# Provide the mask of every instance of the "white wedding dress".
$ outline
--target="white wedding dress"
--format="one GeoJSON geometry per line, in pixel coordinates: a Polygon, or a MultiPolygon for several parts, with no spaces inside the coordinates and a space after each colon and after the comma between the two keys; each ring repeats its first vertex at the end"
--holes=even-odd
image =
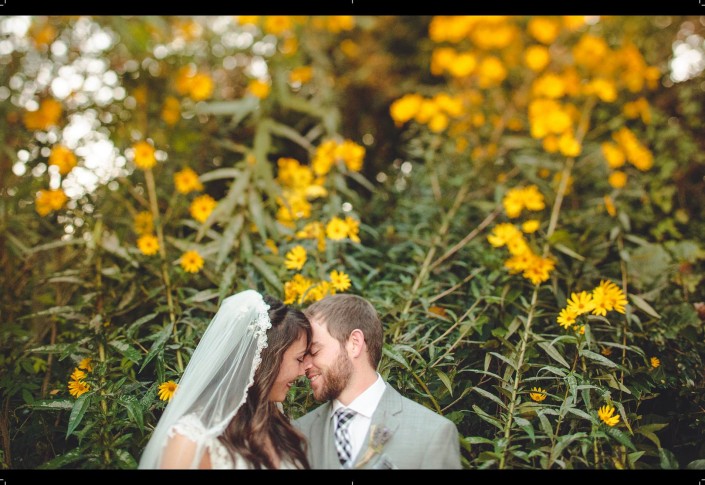
{"type": "MultiPolygon", "coordinates": [[[[233,458],[232,454],[228,451],[224,444],[216,437],[208,437],[205,428],[198,418],[192,413],[181,418],[168,432],[168,437],[171,438],[177,433],[196,443],[198,443],[205,447],[209,457],[212,469],[252,469],[252,465],[244,457],[237,455],[233,458]]],[[[280,469],[295,469],[292,463],[283,459],[280,463],[280,469]]]]}

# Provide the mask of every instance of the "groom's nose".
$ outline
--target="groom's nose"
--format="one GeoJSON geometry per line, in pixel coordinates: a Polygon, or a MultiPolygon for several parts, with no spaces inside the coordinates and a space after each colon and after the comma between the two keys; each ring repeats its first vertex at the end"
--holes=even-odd
{"type": "Polygon", "coordinates": [[[312,357],[310,354],[306,354],[304,357],[303,365],[304,371],[307,371],[313,366],[312,361],[312,357]]]}

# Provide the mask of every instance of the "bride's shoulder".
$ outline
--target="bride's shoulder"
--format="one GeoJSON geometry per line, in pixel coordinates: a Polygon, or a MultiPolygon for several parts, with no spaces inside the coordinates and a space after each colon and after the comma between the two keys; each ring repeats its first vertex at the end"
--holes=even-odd
{"type": "Polygon", "coordinates": [[[194,441],[200,441],[200,439],[205,433],[205,428],[203,424],[197,416],[193,414],[187,414],[177,420],[168,431],[168,437],[173,437],[177,434],[181,435],[194,441]]]}

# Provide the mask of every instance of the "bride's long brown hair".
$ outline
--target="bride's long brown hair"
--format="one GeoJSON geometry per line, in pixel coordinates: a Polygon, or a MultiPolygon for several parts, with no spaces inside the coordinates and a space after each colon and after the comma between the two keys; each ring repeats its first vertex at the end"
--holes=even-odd
{"type": "Polygon", "coordinates": [[[267,332],[267,347],[261,351],[261,363],[255,373],[254,381],[248,392],[246,401],[231,421],[220,439],[232,453],[244,458],[254,469],[269,468],[276,468],[267,450],[268,438],[280,460],[288,460],[299,468],[310,468],[306,455],[306,442],[304,437],[278,408],[275,402],[269,401],[269,395],[277,377],[282,363],[283,355],[290,345],[304,335],[308,346],[312,337],[310,323],[302,311],[284,305],[281,301],[266,295],[263,300],[270,306],[269,313],[271,327],[267,332]]]}

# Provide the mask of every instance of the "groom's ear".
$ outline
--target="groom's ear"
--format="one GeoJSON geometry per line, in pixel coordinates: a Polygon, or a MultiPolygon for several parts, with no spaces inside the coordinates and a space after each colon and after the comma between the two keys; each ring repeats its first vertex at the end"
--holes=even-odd
{"type": "Polygon", "coordinates": [[[359,356],[363,353],[365,346],[365,340],[363,332],[359,329],[354,329],[348,339],[348,350],[351,357],[355,358],[359,356]]]}

